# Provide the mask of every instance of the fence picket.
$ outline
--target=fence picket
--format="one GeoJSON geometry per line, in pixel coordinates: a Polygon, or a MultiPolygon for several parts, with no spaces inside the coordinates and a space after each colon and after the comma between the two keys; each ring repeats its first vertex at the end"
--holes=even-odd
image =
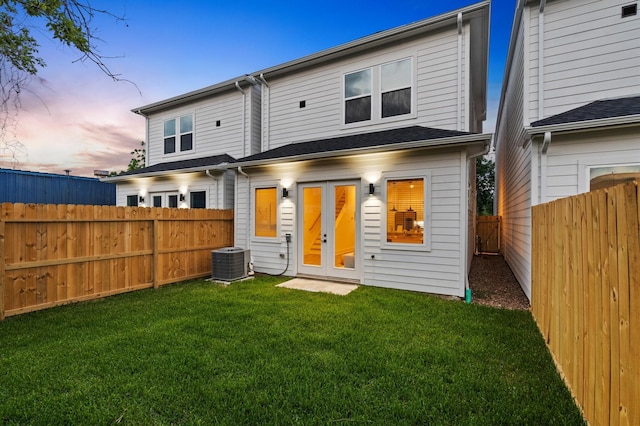
{"type": "Polygon", "coordinates": [[[640,407],[636,402],[640,400],[640,226],[639,191],[637,183],[629,183],[615,187],[601,190],[533,207],[532,220],[532,266],[532,313],[564,378],[590,424],[640,424],[640,407]],[[545,230],[553,236],[545,239],[539,230],[545,230]]]}
{"type": "Polygon", "coordinates": [[[61,205],[29,205],[4,203],[2,207],[0,227],[0,244],[12,249],[4,251],[0,265],[0,319],[6,317],[75,301],[86,300],[208,275],[211,273],[210,250],[233,244],[233,211],[201,210],[61,205]],[[162,267],[164,260],[168,266],[173,262],[171,269],[162,267]]]}

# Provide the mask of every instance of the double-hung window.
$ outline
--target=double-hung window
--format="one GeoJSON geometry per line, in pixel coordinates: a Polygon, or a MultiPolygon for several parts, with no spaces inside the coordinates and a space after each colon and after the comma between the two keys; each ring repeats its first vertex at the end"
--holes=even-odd
{"type": "Polygon", "coordinates": [[[411,93],[412,79],[412,63],[411,59],[406,59],[381,65],[381,116],[384,118],[411,113],[411,101],[412,97],[411,93]]]}
{"type": "Polygon", "coordinates": [[[193,148],[193,115],[186,115],[178,118],[164,121],[164,153],[167,154],[175,153],[179,149],[180,152],[192,150],[193,148]]]}
{"type": "Polygon", "coordinates": [[[413,107],[413,58],[406,58],[373,67],[345,74],[344,79],[344,123],[348,124],[368,121],[377,122],[392,117],[411,114],[413,107]]]}
{"type": "Polygon", "coordinates": [[[371,76],[371,69],[367,69],[345,75],[345,124],[369,120],[371,119],[371,109],[372,105],[371,100],[372,87],[371,76]]]}

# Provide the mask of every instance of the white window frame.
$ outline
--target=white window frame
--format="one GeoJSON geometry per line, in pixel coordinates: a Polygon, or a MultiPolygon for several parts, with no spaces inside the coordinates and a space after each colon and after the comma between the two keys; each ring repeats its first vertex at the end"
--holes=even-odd
{"type": "Polygon", "coordinates": [[[417,63],[415,54],[406,54],[400,57],[380,63],[373,64],[359,68],[348,69],[342,72],[341,91],[341,127],[345,129],[399,121],[403,121],[417,118],[417,63]],[[382,116],[382,67],[395,62],[399,62],[405,60],[411,60],[411,87],[411,112],[407,114],[403,114],[384,118],[382,116]],[[368,69],[371,70],[371,119],[350,123],[346,123],[346,100],[359,98],[355,97],[347,98],[345,95],[347,75],[363,71],[368,69]]]}
{"type": "Polygon", "coordinates": [[[251,185],[251,201],[249,214],[250,228],[250,235],[251,241],[260,242],[275,242],[280,240],[281,216],[280,208],[282,201],[281,195],[282,193],[282,187],[276,182],[271,183],[264,183],[257,185],[251,185]],[[256,190],[261,189],[270,189],[275,187],[276,191],[276,232],[274,237],[270,237],[256,236],[256,219],[255,215],[256,201],[256,190]]]}
{"type": "Polygon", "coordinates": [[[640,162],[638,161],[634,161],[628,162],[628,156],[625,158],[619,157],[614,159],[614,161],[609,160],[605,163],[598,163],[595,161],[585,161],[583,160],[579,161],[578,174],[578,193],[585,193],[590,191],[590,181],[591,169],[609,167],[616,167],[639,166],[640,162]]]}
{"type": "Polygon", "coordinates": [[[162,152],[165,157],[178,155],[191,152],[195,152],[196,146],[196,140],[195,129],[196,125],[195,118],[195,113],[189,113],[169,118],[162,120],[162,131],[163,135],[162,140],[162,152]],[[173,136],[175,139],[175,150],[171,153],[165,153],[165,140],[168,136],[164,134],[165,123],[170,121],[173,121],[175,125],[175,133],[173,136]],[[192,127],[191,132],[180,132],[180,121],[182,117],[186,117],[191,116],[192,127]],[[190,150],[181,150],[181,135],[192,134],[192,145],[190,150]]]}
{"type": "Polygon", "coordinates": [[[381,189],[382,203],[380,239],[382,250],[398,250],[409,251],[428,252],[432,250],[432,208],[431,171],[428,170],[417,173],[407,172],[393,172],[383,173],[381,181],[381,189]],[[387,182],[395,180],[405,180],[407,179],[424,179],[423,196],[424,203],[423,207],[424,211],[424,221],[423,240],[422,244],[396,243],[387,242],[387,230],[388,216],[390,205],[387,192],[387,182]]]}

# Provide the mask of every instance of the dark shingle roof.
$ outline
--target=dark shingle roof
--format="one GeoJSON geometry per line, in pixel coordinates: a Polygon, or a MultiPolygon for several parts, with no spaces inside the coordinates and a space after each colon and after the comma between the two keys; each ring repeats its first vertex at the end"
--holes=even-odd
{"type": "Polygon", "coordinates": [[[123,176],[143,174],[155,172],[176,171],[195,168],[219,165],[223,163],[233,162],[234,158],[226,154],[224,154],[206,157],[184,160],[155,164],[151,166],[119,174],[118,177],[123,176]]]}
{"type": "Polygon", "coordinates": [[[267,160],[321,153],[337,152],[345,150],[393,145],[398,143],[438,139],[451,137],[472,135],[473,133],[416,126],[368,133],[363,133],[339,137],[290,144],[236,160],[236,162],[247,162],[261,160],[267,160]]]}
{"type": "Polygon", "coordinates": [[[628,116],[640,114],[640,96],[633,96],[633,97],[599,100],[577,108],[531,123],[531,127],[537,127],[557,124],[561,124],[602,119],[628,116]]]}

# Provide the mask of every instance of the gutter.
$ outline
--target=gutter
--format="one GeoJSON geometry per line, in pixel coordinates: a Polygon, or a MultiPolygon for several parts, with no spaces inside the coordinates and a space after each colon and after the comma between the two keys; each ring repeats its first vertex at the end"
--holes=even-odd
{"type": "Polygon", "coordinates": [[[211,165],[191,168],[158,171],[125,175],[118,175],[101,179],[104,182],[110,182],[127,181],[127,180],[145,177],[151,177],[166,176],[170,174],[177,174],[197,172],[207,172],[211,170],[222,171],[229,169],[229,163],[221,163],[212,167],[211,165]]]}
{"type": "Polygon", "coordinates": [[[483,142],[491,143],[492,133],[485,134],[475,134],[435,139],[414,141],[368,147],[355,148],[325,152],[321,152],[282,157],[244,161],[236,161],[230,165],[234,167],[242,166],[243,167],[258,166],[288,162],[340,157],[352,155],[371,153],[385,152],[419,148],[434,148],[450,146],[468,145],[483,142]]]}
{"type": "Polygon", "coordinates": [[[540,135],[549,132],[577,132],[591,130],[596,128],[618,126],[622,127],[629,126],[640,125],[640,114],[632,115],[583,121],[537,126],[534,127],[530,126],[524,129],[526,134],[530,136],[540,135]]]}

